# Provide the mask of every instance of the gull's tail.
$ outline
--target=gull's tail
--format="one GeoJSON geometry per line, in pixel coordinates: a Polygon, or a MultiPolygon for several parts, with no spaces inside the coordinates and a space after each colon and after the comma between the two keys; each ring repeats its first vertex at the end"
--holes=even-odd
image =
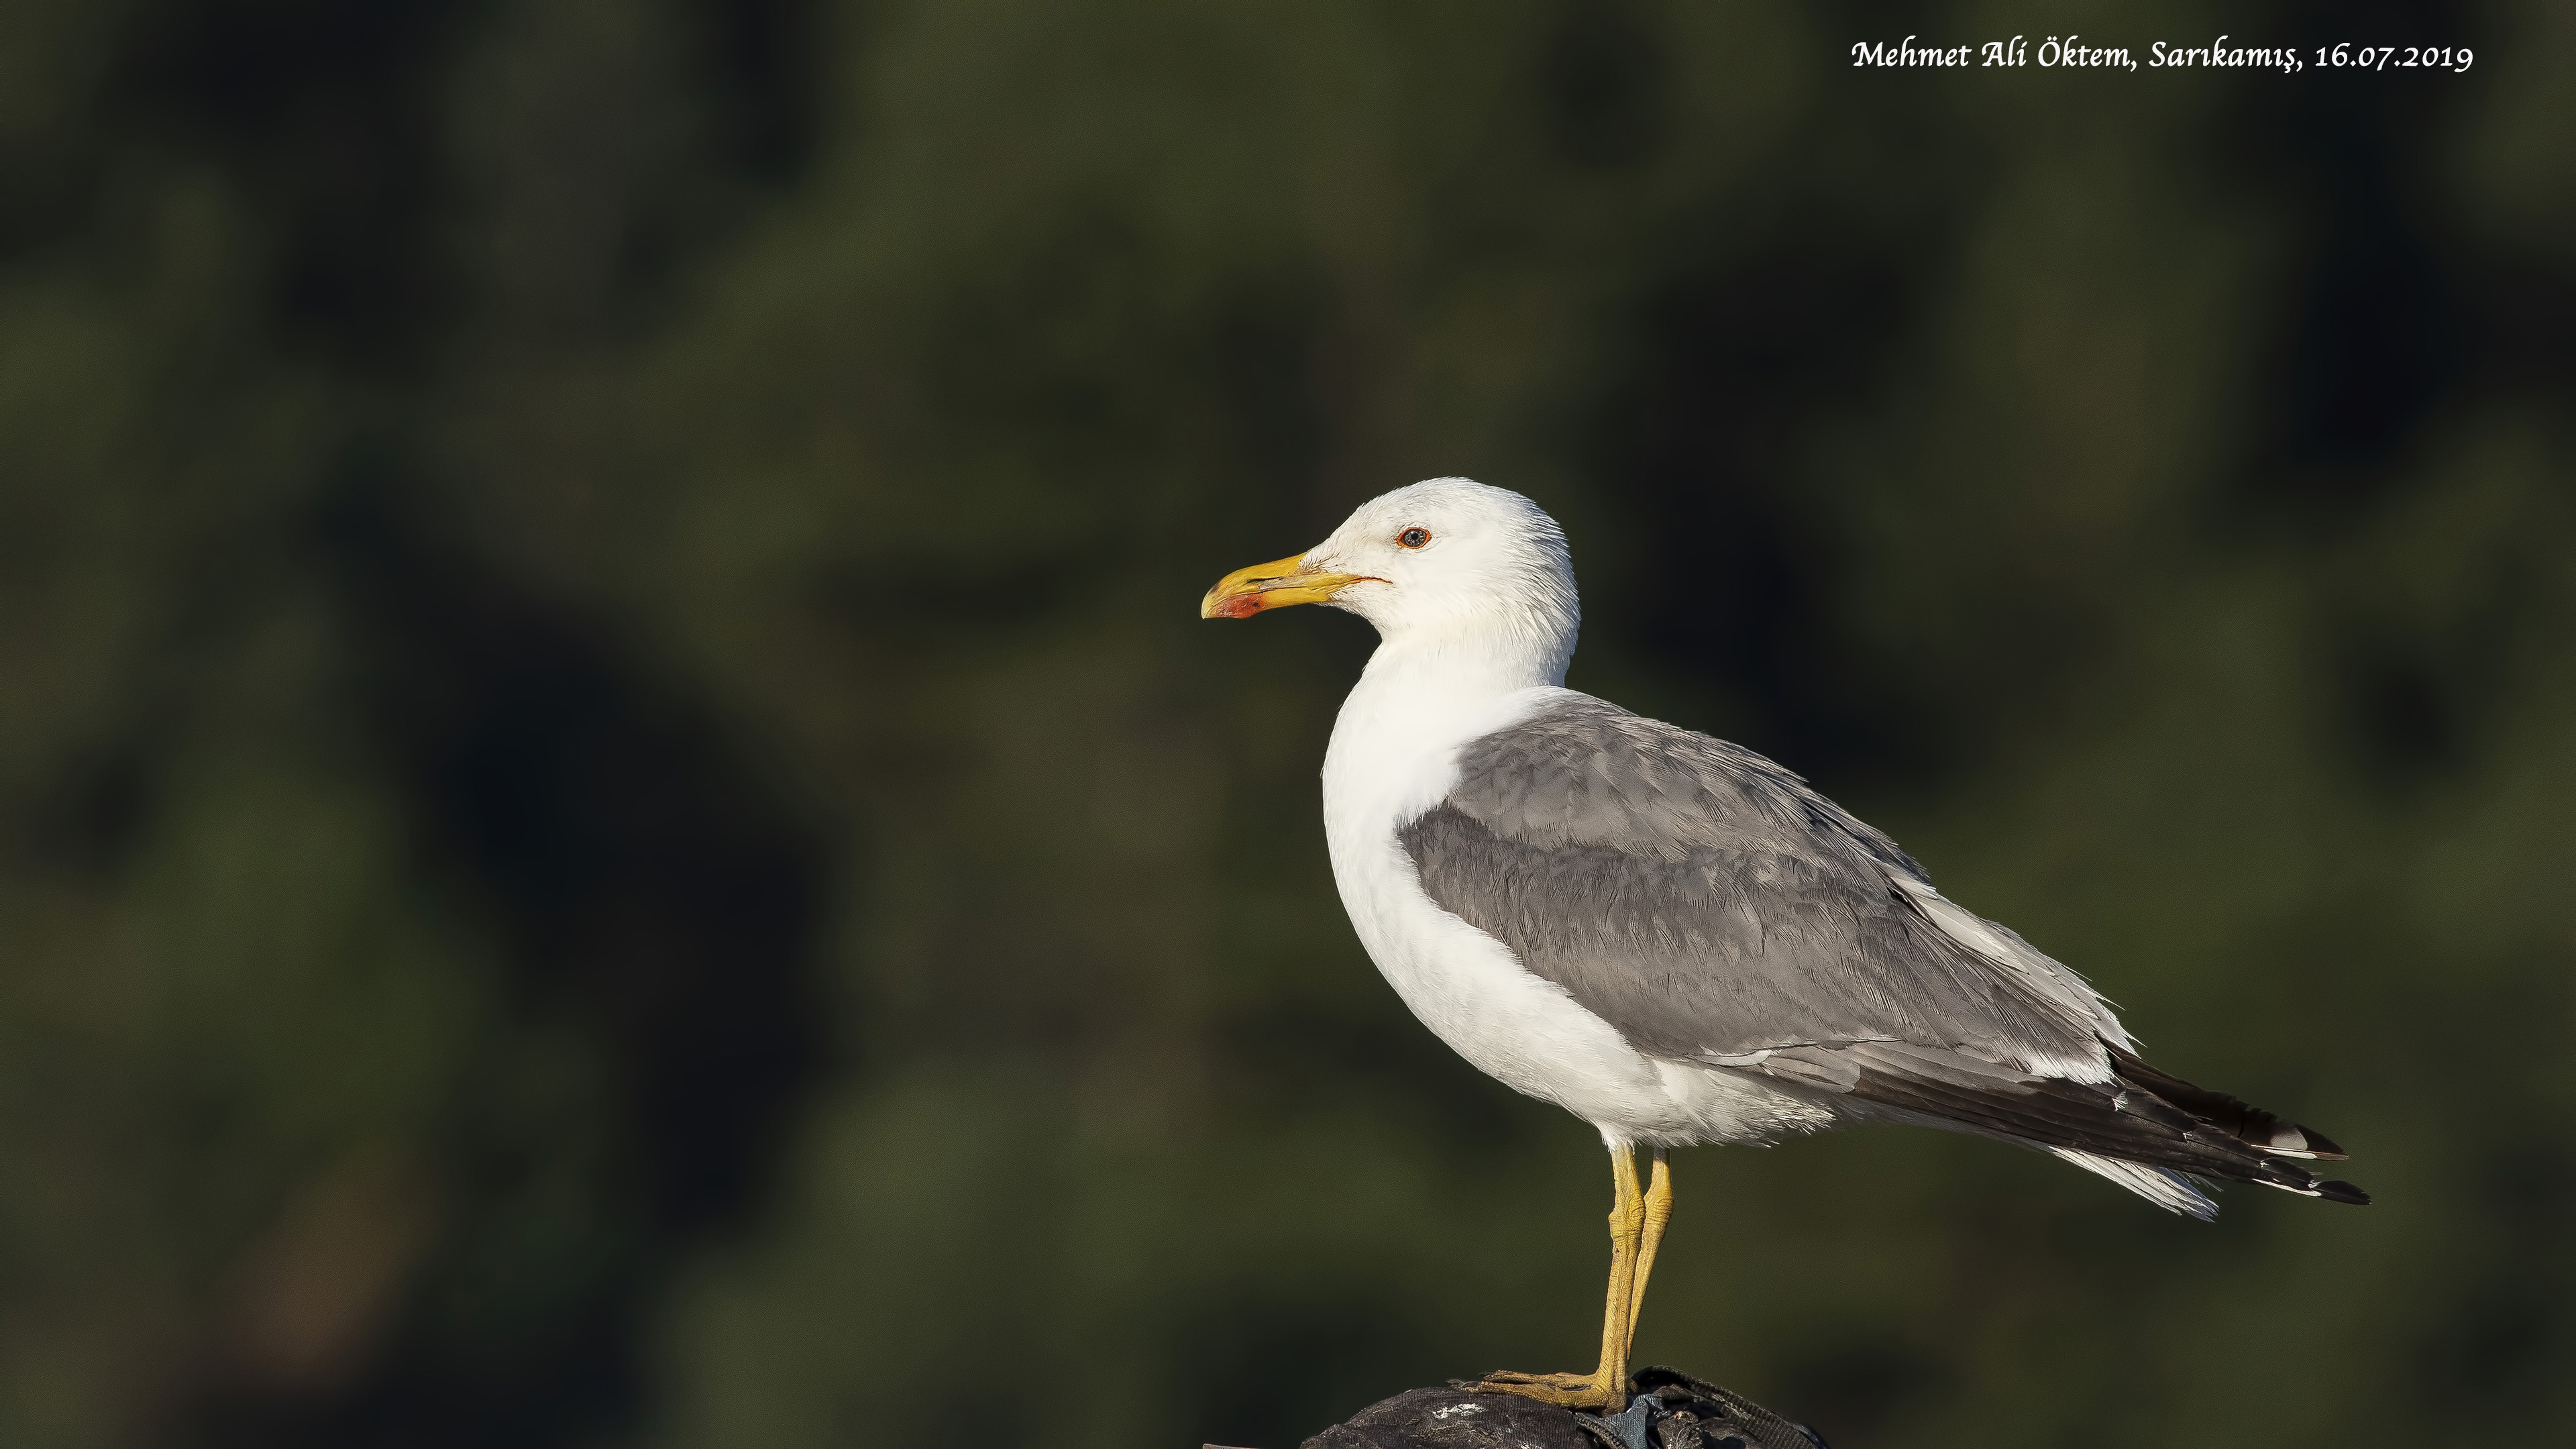
{"type": "Polygon", "coordinates": [[[1890,1042],[1855,1042],[1768,1051],[1759,1069],[1776,1078],[1858,1099],[1883,1115],[1995,1137],[2048,1152],[2107,1179],[2169,1210],[2207,1220],[2217,1208],[2196,1184],[2220,1180],[2245,1181],[2339,1203],[2368,1204],[2370,1196],[2349,1182],[2319,1179],[2303,1164],[2346,1157],[2333,1140],[2226,1094],[2203,1089],[2149,1066],[2127,1050],[2108,1047],[2111,1081],[2087,1082],[2037,1075],[1955,1051],[1890,1042]]]}
{"type": "Polygon", "coordinates": [[[2217,1204],[2197,1187],[2186,1174],[2174,1170],[2151,1167],[2070,1148],[2055,1147],[2046,1149],[2056,1157],[2101,1176],[2167,1210],[2202,1221],[2212,1221],[2218,1214],[2217,1204]]]}
{"type": "Polygon", "coordinates": [[[2316,1178],[2295,1162],[2346,1160],[2347,1154],[2323,1133],[2282,1119],[2231,1095],[2204,1089],[2155,1068],[2128,1051],[2111,1050],[2119,1093],[2115,1101],[2121,1111],[2160,1117],[2184,1131],[2186,1138],[2208,1142],[2222,1134],[2254,1155],[2253,1170],[2238,1172],[2200,1168],[2172,1168],[2052,1147],[2055,1155],[2103,1176],[2173,1211],[2206,1220],[2216,1217],[2216,1205],[2191,1182],[2191,1176],[2205,1174],[2254,1182],[2303,1195],[2351,1205],[2368,1205],[2368,1193],[2350,1182],[2316,1178]]]}

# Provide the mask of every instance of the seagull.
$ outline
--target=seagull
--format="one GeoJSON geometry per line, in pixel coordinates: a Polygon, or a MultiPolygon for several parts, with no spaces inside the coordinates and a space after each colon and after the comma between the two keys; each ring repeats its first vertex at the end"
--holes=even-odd
{"type": "Polygon", "coordinates": [[[1322,766],[1325,830],[1339,896],[1367,953],[1414,1015],[1472,1065],[1520,1093],[1559,1105],[1596,1128],[1612,1159],[1611,1259],[1598,1367],[1588,1374],[1495,1372],[1472,1386],[1603,1413],[1624,1407],[1634,1330],[1674,1198],[1666,1150],[1695,1143],[1766,1144],[1855,1122],[1896,1121],[1971,1133],[2047,1152],[2173,1211],[2206,1220],[2217,1210],[2196,1183],[2234,1179],[2346,1204],[2370,1201],[2352,1184],[2318,1179],[2302,1164],[2346,1155],[2322,1134],[2149,1066],[2109,1005],[2077,973],[1942,895],[1911,856],[1780,765],[1743,747],[1633,713],[1562,685],[1579,633],[1579,601],[1566,537],[1553,518],[1520,494],[1449,476],[1378,496],[1308,552],[1229,573],[1202,599],[1201,617],[1234,619],[1310,602],[1356,613],[1381,639],[1341,709],[1322,766]],[[1651,1179],[1641,1186],[1634,1152],[1651,1150],[1651,1179]]]}

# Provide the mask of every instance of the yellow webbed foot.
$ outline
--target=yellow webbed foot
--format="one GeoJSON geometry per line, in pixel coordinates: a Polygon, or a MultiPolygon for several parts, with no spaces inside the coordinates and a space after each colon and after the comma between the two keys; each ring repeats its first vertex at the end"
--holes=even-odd
{"type": "Polygon", "coordinates": [[[1507,1393],[1566,1408],[1612,1411],[1625,1407],[1628,1389],[1624,1381],[1612,1381],[1601,1373],[1524,1373],[1500,1369],[1462,1387],[1474,1392],[1507,1393]]]}

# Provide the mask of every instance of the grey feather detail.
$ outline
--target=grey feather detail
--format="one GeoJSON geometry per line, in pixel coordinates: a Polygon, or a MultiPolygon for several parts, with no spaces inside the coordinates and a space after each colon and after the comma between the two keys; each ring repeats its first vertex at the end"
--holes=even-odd
{"type": "Polygon", "coordinates": [[[2075,972],[2040,952],[2007,926],[1974,915],[1941,895],[1925,880],[1895,877],[1893,883],[1950,938],[1979,955],[2017,973],[2025,983],[2071,1017],[2092,1023],[2095,1034],[2114,1048],[2134,1050],[2134,1044],[2105,1001],[2075,972]]]}
{"type": "Polygon", "coordinates": [[[2368,1197],[2345,1183],[2321,1183],[2285,1158],[2341,1155],[2322,1135],[2146,1066],[2102,999],[2077,976],[2012,933],[1945,900],[1905,852],[1767,758],[1570,692],[1521,723],[1467,744],[1450,795],[1396,832],[1423,889],[1438,906],[1485,932],[1648,1055],[1750,1074],[1842,1111],[1968,1131],[2051,1152],[2180,1213],[2215,1212],[2183,1175],[2243,1180],[2353,1203],[2368,1197]]]}
{"type": "Polygon", "coordinates": [[[1911,857],[1776,764],[1750,751],[1570,693],[1526,721],[1470,743],[1461,752],[1459,782],[1445,800],[1398,831],[1431,899],[1506,944],[1530,971],[1556,983],[1650,1054],[1715,1060],[1799,1045],[1879,1040],[1935,1045],[2022,1067],[2105,1081],[2110,1073],[2102,1038],[2125,1044],[2116,1022],[2083,982],[2009,933],[1939,898],[1911,857]]]}

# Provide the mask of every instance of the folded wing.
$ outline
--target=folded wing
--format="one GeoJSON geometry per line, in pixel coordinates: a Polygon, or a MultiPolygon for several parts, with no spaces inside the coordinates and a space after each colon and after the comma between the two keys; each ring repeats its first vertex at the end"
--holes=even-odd
{"type": "Polygon", "coordinates": [[[2234,1178],[2345,1200],[2364,1200],[2345,1184],[2318,1184],[2294,1159],[2341,1156],[2323,1137],[2145,1066],[2110,1008],[2077,976],[2012,933],[1941,898],[1914,860],[1780,766],[1752,752],[1570,692],[1526,721],[1468,745],[1450,795],[1398,832],[1429,897],[1501,943],[1648,1054],[1748,1072],[1876,1114],[1978,1132],[2052,1151],[2177,1210],[2205,1214],[2209,1204],[2175,1173],[2234,1178]]]}

